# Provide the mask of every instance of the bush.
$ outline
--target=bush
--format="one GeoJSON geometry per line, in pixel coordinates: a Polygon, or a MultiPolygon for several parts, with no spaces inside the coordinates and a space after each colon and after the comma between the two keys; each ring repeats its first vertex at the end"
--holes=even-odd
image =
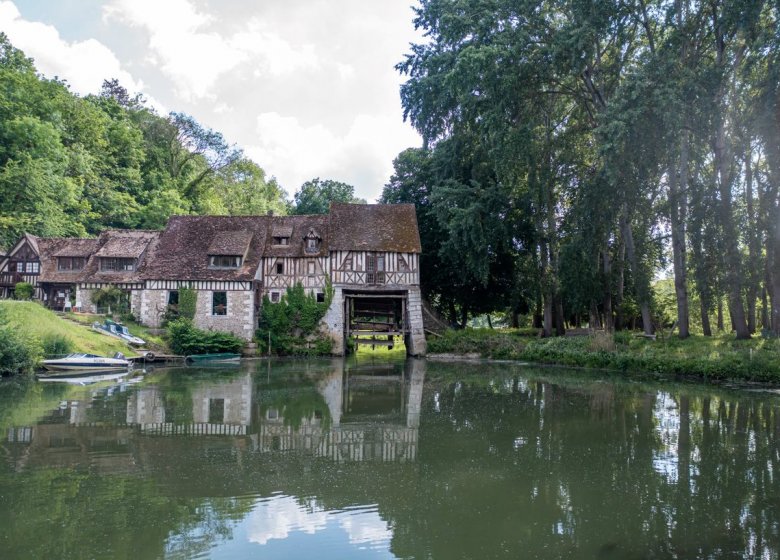
{"type": "Polygon", "coordinates": [[[255,336],[261,353],[269,353],[269,337],[271,351],[283,355],[297,355],[302,356],[329,355],[332,351],[332,343],[330,338],[318,332],[319,323],[329,308],[333,293],[331,287],[327,286],[325,301],[317,303],[315,295],[306,293],[302,285],[299,283],[288,290],[278,303],[271,303],[268,297],[264,297],[259,326],[255,336]]]}
{"type": "Polygon", "coordinates": [[[191,288],[180,288],[179,291],[178,315],[183,318],[191,320],[193,319],[196,313],[197,299],[197,292],[191,288]]]}
{"type": "Polygon", "coordinates": [[[185,355],[190,355],[214,353],[238,353],[244,345],[243,340],[229,333],[213,331],[206,331],[196,328],[189,319],[181,318],[169,323],[167,328],[170,347],[176,354],[185,355]]]}
{"type": "Polygon", "coordinates": [[[14,298],[18,300],[31,300],[34,293],[34,286],[27,282],[20,282],[15,284],[14,293],[14,298]]]}
{"type": "Polygon", "coordinates": [[[20,335],[9,327],[6,322],[4,316],[0,315],[0,376],[5,376],[23,374],[32,372],[40,356],[40,348],[35,340],[20,335]]]}
{"type": "Polygon", "coordinates": [[[91,298],[96,307],[104,309],[109,312],[122,313],[127,312],[127,295],[121,290],[114,286],[108,286],[94,291],[91,298]]]}
{"type": "Polygon", "coordinates": [[[66,355],[73,352],[74,346],[73,341],[67,336],[59,334],[52,334],[45,336],[42,342],[42,348],[44,356],[49,357],[66,355]]]}

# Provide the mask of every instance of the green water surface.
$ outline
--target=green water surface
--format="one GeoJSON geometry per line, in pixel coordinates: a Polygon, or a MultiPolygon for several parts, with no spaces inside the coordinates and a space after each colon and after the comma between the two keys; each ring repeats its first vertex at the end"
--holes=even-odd
{"type": "Polygon", "coordinates": [[[129,381],[84,385],[5,382],[0,390],[0,559],[312,558],[320,559],[665,558],[778,558],[780,547],[780,397],[772,392],[702,386],[506,364],[441,364],[415,360],[388,363],[325,360],[245,363],[233,368],[158,369],[137,374],[129,381]]]}

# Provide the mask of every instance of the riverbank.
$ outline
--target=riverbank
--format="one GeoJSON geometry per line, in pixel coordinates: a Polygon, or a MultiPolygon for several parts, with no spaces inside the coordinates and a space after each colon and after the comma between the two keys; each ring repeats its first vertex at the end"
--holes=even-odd
{"type": "Polygon", "coordinates": [[[529,335],[527,331],[479,329],[468,329],[460,331],[447,331],[440,337],[428,338],[428,353],[434,358],[441,354],[450,359],[457,356],[467,359],[513,360],[567,366],[629,371],[636,371],[697,378],[706,381],[722,381],[726,380],[780,383],[780,340],[756,337],[747,341],[736,341],[732,335],[722,335],[714,337],[693,336],[686,340],[671,338],[652,340],[626,332],[612,334],[598,333],[592,335],[543,339],[529,335]]]}
{"type": "Polygon", "coordinates": [[[82,325],[65,319],[35,302],[24,301],[0,300],[0,317],[2,321],[1,325],[9,339],[8,348],[0,348],[0,372],[4,375],[13,375],[31,373],[41,360],[50,355],[57,355],[78,352],[109,356],[117,352],[130,356],[136,353],[122,341],[99,333],[89,328],[91,323],[82,325]]]}

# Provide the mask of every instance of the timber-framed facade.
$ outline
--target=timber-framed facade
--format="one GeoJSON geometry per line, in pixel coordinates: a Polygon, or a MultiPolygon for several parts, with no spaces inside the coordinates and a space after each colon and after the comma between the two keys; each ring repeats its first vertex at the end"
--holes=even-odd
{"type": "Polygon", "coordinates": [[[402,336],[409,354],[424,355],[425,349],[419,281],[420,242],[414,205],[332,205],[328,215],[288,216],[173,216],[163,231],[129,230],[106,230],[95,239],[41,238],[26,234],[0,260],[0,297],[12,297],[15,284],[22,281],[35,285],[35,297],[54,310],[100,311],[92,300],[96,289],[115,287],[123,293],[128,310],[144,325],[159,326],[169,308],[178,304],[178,292],[183,288],[193,289],[198,297],[194,322],[199,328],[230,332],[246,340],[253,339],[265,297],[270,305],[280,302],[286,290],[298,284],[322,302],[329,286],[332,290],[333,300],[320,327],[333,339],[333,354],[344,354],[350,339],[363,343],[391,345],[402,336]]]}

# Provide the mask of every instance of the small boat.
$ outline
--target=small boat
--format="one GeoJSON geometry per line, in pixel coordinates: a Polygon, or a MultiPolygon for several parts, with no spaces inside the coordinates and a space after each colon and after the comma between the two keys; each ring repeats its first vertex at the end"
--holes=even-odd
{"type": "Polygon", "coordinates": [[[210,363],[239,362],[241,355],[232,353],[214,353],[210,354],[206,354],[190,355],[186,356],[185,361],[190,364],[194,363],[201,364],[210,363]]]}
{"type": "Polygon", "coordinates": [[[144,340],[131,334],[127,327],[107,318],[103,324],[97,322],[93,323],[92,328],[101,333],[121,339],[130,344],[139,346],[145,344],[144,340]]]}
{"type": "Polygon", "coordinates": [[[125,358],[123,354],[116,352],[113,357],[103,357],[92,354],[78,353],[70,354],[62,358],[44,360],[42,363],[45,368],[50,371],[101,371],[123,369],[127,369],[131,362],[125,358]]]}

